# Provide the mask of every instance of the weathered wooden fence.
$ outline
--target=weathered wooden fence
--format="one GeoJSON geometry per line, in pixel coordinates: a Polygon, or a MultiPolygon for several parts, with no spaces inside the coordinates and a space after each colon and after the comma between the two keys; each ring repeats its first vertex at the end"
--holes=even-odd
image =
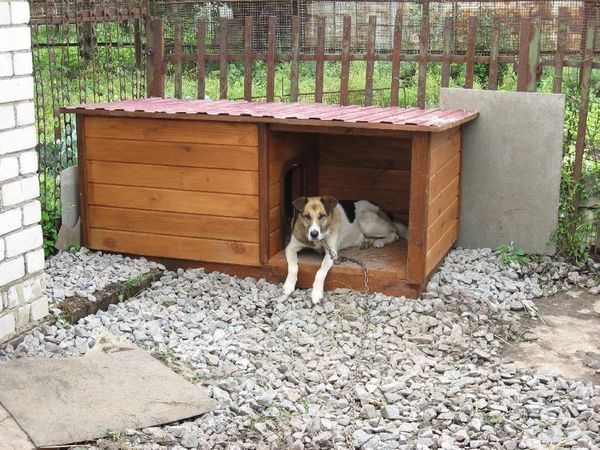
{"type": "Polygon", "coordinates": [[[544,66],[554,67],[552,92],[561,93],[564,69],[568,67],[579,69],[579,88],[581,95],[574,167],[575,182],[580,181],[584,147],[592,70],[600,68],[600,63],[594,61],[597,23],[586,23],[582,34],[581,51],[566,51],[565,47],[568,19],[567,15],[559,16],[555,36],[551,37],[556,44],[553,52],[541,52],[542,28],[540,17],[521,18],[518,46],[512,48],[500,47],[500,35],[503,24],[501,16],[493,18],[491,27],[480,28],[477,16],[469,16],[465,36],[459,36],[454,17],[448,17],[444,20],[442,51],[431,51],[428,11],[424,7],[420,24],[418,51],[405,51],[403,43],[403,17],[401,11],[397,14],[393,31],[393,47],[387,52],[375,52],[377,17],[369,17],[366,51],[355,51],[351,48],[352,30],[350,16],[344,16],[341,51],[327,51],[325,39],[326,22],[324,16],[316,19],[316,45],[306,51],[301,44],[301,22],[298,16],[292,17],[291,42],[288,51],[278,52],[276,39],[277,17],[269,17],[266,52],[255,52],[253,42],[253,17],[246,17],[243,30],[244,50],[238,53],[229,52],[228,46],[229,20],[221,18],[217,52],[207,53],[206,48],[216,42],[208,42],[204,20],[197,22],[195,55],[183,51],[183,35],[181,22],[174,21],[173,45],[170,54],[165,54],[165,23],[161,20],[147,20],[148,64],[147,83],[147,96],[164,97],[166,69],[168,65],[173,65],[174,89],[175,97],[182,98],[183,64],[195,65],[197,72],[197,98],[205,98],[207,64],[218,65],[219,77],[219,98],[228,99],[229,64],[243,62],[244,100],[253,100],[253,62],[266,61],[266,101],[275,100],[275,66],[284,62],[290,65],[289,100],[293,102],[299,99],[299,64],[305,61],[315,62],[314,101],[323,102],[324,65],[326,61],[338,61],[341,65],[339,103],[346,106],[349,102],[349,82],[351,61],[366,61],[364,97],[364,105],[371,106],[373,99],[373,76],[375,63],[379,61],[391,62],[390,105],[397,106],[401,79],[400,70],[402,61],[418,64],[417,107],[425,107],[428,63],[441,63],[441,87],[449,86],[451,65],[458,63],[464,65],[464,88],[473,88],[476,64],[489,65],[488,89],[498,89],[498,69],[501,64],[512,65],[517,75],[516,90],[535,92],[544,66]],[[476,42],[482,38],[481,33],[489,33],[484,41],[489,43],[489,49],[476,49],[476,42]],[[453,43],[463,39],[467,44],[464,50],[453,43]]]}

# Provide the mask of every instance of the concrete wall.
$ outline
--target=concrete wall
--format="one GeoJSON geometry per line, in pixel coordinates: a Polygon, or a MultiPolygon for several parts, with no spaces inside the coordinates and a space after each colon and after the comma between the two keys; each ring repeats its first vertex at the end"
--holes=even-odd
{"type": "Polygon", "coordinates": [[[38,161],[35,149],[36,135],[34,124],[34,116],[31,41],[29,25],[29,5],[27,1],[0,1],[0,343],[48,314],[48,300],[43,294],[44,280],[44,253],[42,249],[41,213],[39,200],[38,161]]]}
{"type": "Polygon", "coordinates": [[[564,95],[553,94],[506,92],[463,89],[442,89],[440,97],[441,108],[453,108],[474,109],[480,112],[480,117],[464,127],[463,144],[461,230],[458,245],[467,248],[489,247],[494,248],[501,244],[514,243],[528,252],[551,254],[555,253],[555,247],[550,242],[550,235],[558,225],[558,213],[565,99],[564,95]]]}

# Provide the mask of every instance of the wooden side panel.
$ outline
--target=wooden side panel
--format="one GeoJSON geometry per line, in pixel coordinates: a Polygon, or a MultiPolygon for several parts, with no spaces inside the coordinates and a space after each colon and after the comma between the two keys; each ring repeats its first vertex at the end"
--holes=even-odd
{"type": "Polygon", "coordinates": [[[195,260],[246,265],[258,265],[259,259],[259,244],[216,240],[133,232],[100,229],[90,228],[90,246],[95,249],[143,255],[195,260]]]}
{"type": "Polygon", "coordinates": [[[90,206],[89,211],[89,225],[93,228],[100,228],[108,230],[117,230],[168,235],[239,241],[254,243],[259,243],[257,219],[248,219],[181,213],[155,211],[97,206],[90,206]]]}
{"type": "Polygon", "coordinates": [[[292,162],[297,161],[305,166],[307,189],[311,192],[318,192],[316,175],[319,171],[316,165],[317,139],[316,134],[302,133],[278,132],[270,131],[268,137],[269,204],[269,256],[273,256],[283,249],[283,232],[282,227],[284,207],[281,203],[283,194],[282,189],[285,171],[289,169],[292,162]]]}
{"type": "Polygon", "coordinates": [[[92,248],[151,256],[256,266],[260,265],[260,243],[268,240],[268,235],[261,240],[259,213],[259,159],[257,126],[250,124],[192,122],[169,119],[155,119],[87,117],[80,136],[84,137],[86,151],[81,159],[84,176],[85,196],[87,203],[84,227],[89,232],[88,243],[92,248]]]}
{"type": "Polygon", "coordinates": [[[123,139],[132,140],[213,144],[228,145],[257,146],[258,140],[257,125],[225,122],[212,122],[160,119],[101,117],[89,117],[85,123],[85,129],[86,137],[123,139]]]}
{"type": "Polygon", "coordinates": [[[436,267],[458,237],[460,208],[460,178],[461,156],[461,128],[457,128],[431,135],[431,151],[429,164],[430,176],[428,186],[429,197],[428,201],[427,232],[426,273],[428,274],[436,267]]]}
{"type": "Polygon", "coordinates": [[[407,138],[398,138],[366,136],[319,135],[319,192],[341,199],[369,200],[377,203],[400,220],[405,220],[408,215],[409,204],[411,159],[411,140],[407,138]]]}
{"type": "MultiPolygon", "coordinates": [[[[151,142],[120,139],[102,138],[86,138],[86,152],[88,160],[138,163],[142,161],[147,164],[156,164],[176,166],[247,170],[258,171],[257,147],[251,146],[226,145],[171,142],[151,142]]],[[[81,115],[79,120],[84,119],[81,115]]]]}
{"type": "Polygon", "coordinates": [[[142,187],[125,186],[88,183],[88,204],[95,205],[140,209],[152,211],[176,212],[246,218],[258,218],[258,197],[241,195],[187,191],[142,187]]]}
{"type": "Polygon", "coordinates": [[[173,189],[210,192],[231,193],[250,195],[258,195],[258,171],[236,171],[208,168],[195,168],[176,166],[166,166],[150,164],[141,164],[95,161],[87,161],[87,167],[88,181],[93,183],[173,189]]]}

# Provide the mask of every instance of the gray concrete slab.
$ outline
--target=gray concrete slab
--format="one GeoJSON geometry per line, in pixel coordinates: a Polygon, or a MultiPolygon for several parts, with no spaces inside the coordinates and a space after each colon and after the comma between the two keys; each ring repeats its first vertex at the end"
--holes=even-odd
{"type": "Polygon", "coordinates": [[[34,450],[35,446],[18,424],[12,417],[8,411],[0,405],[0,448],[4,448],[14,450],[34,450]]]}
{"type": "Polygon", "coordinates": [[[480,118],[464,126],[463,147],[461,221],[461,230],[458,245],[467,248],[495,247],[512,242],[528,252],[550,254],[555,253],[555,247],[549,240],[558,223],[558,212],[565,98],[560,94],[525,93],[442,88],[440,96],[441,108],[455,108],[474,109],[480,112],[480,118]]]}
{"type": "Polygon", "coordinates": [[[69,444],[105,437],[108,431],[119,433],[126,428],[140,428],[158,425],[200,415],[213,409],[213,401],[199,388],[171,370],[148,353],[130,344],[118,343],[108,337],[100,337],[98,345],[83,357],[63,358],[20,358],[0,365],[0,404],[6,409],[38,447],[69,444]]]}

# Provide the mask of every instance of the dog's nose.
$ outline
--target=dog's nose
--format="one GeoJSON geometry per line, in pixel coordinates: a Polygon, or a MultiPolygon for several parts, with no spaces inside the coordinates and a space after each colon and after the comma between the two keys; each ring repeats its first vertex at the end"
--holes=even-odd
{"type": "Polygon", "coordinates": [[[319,234],[320,233],[316,230],[311,230],[310,232],[310,236],[313,238],[317,238],[319,234]]]}

